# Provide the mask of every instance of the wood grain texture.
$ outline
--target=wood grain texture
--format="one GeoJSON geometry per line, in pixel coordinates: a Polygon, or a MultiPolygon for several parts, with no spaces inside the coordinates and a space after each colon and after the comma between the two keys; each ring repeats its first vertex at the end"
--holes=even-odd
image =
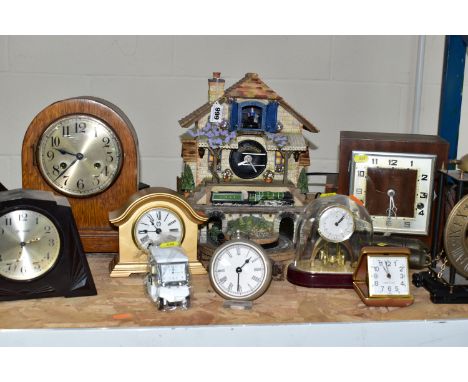
{"type": "MultiPolygon", "coordinates": [[[[352,150],[401,153],[424,154],[432,154],[437,156],[435,165],[434,184],[434,191],[437,192],[439,176],[437,170],[448,164],[448,154],[449,146],[448,142],[437,136],[431,135],[408,134],[343,131],[340,134],[339,162],[338,193],[348,195],[350,183],[350,173],[349,173],[352,150]]],[[[432,233],[434,224],[436,205],[436,199],[434,199],[431,211],[431,220],[429,228],[429,235],[425,236],[411,235],[411,236],[419,239],[430,247],[432,243],[432,233]]]]}
{"type": "Polygon", "coordinates": [[[37,145],[41,136],[50,124],[67,115],[84,114],[96,117],[112,128],[120,140],[123,152],[122,168],[114,183],[106,190],[96,195],[82,198],[68,197],[80,234],[83,245],[86,252],[118,252],[118,231],[109,224],[108,212],[116,209],[126,201],[128,197],[138,190],[138,176],[139,172],[138,145],[136,133],[130,121],[119,108],[104,100],[91,97],[79,97],[56,102],[43,110],[34,118],[24,136],[22,151],[22,180],[23,188],[52,191],[57,194],[61,194],[49,185],[42,176],[37,161],[37,145]]]}
{"type": "Polygon", "coordinates": [[[0,329],[46,328],[142,327],[151,326],[208,325],[306,323],[333,322],[358,322],[400,320],[439,320],[468,318],[468,304],[435,305],[430,302],[428,293],[422,288],[410,287],[415,299],[414,305],[404,308],[367,307],[363,304],[354,290],[324,289],[305,288],[293,285],[285,281],[273,281],[267,292],[256,301],[251,311],[226,310],[222,306],[224,300],[214,292],[206,275],[193,276],[193,304],[189,311],[159,312],[145,294],[142,275],[133,276],[128,278],[110,278],[108,274],[108,264],[112,256],[110,254],[87,256],[98,291],[98,296],[71,298],[73,299],[55,298],[36,300],[5,302],[0,302],[0,329]]]}

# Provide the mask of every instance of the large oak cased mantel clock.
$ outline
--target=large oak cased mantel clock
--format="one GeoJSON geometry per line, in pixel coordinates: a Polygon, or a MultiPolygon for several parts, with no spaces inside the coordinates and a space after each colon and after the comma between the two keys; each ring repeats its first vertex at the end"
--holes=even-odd
{"type": "Polygon", "coordinates": [[[138,145],[135,131],[130,121],[118,107],[104,100],[91,97],[78,97],[57,102],[45,108],[34,118],[24,136],[22,151],[22,182],[24,188],[52,191],[68,198],[74,214],[84,248],[86,252],[118,252],[118,232],[108,222],[108,212],[121,206],[138,188],[138,145]]]}
{"type": "Polygon", "coordinates": [[[51,192],[17,189],[0,193],[0,300],[12,300],[60,296],[71,297],[96,295],[95,285],[83,250],[70,206],[66,198],[55,195],[51,192]]]}
{"type": "Polygon", "coordinates": [[[148,269],[148,256],[151,246],[155,246],[169,242],[178,242],[189,258],[189,263],[192,274],[207,274],[204,268],[197,258],[198,226],[208,220],[205,216],[195,211],[187,201],[172,189],[152,187],[141,190],[133,194],[120,208],[109,213],[110,222],[119,228],[119,252],[110,264],[111,277],[126,277],[133,273],[146,273],[148,269]]]}
{"type": "Polygon", "coordinates": [[[340,135],[340,164],[338,186],[338,193],[353,195],[362,201],[372,218],[375,233],[406,235],[419,239],[430,247],[432,240],[432,227],[434,223],[434,211],[436,196],[434,192],[436,181],[436,170],[447,164],[448,152],[448,143],[440,137],[431,135],[376,133],[343,131],[340,135]]]}

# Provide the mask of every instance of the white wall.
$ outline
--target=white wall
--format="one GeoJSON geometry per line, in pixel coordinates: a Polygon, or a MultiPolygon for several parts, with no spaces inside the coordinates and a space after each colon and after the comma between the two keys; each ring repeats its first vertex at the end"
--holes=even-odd
{"type": "MultiPolygon", "coordinates": [[[[261,78],[322,131],[311,136],[316,146],[311,155],[312,171],[337,171],[339,130],[354,130],[410,133],[412,117],[413,92],[418,40],[418,36],[356,36],[250,37],[246,36],[216,37],[183,36],[119,37],[106,36],[94,37],[56,37],[0,36],[0,180],[9,188],[21,187],[21,146],[24,133],[35,115],[52,102],[73,96],[90,95],[105,98],[119,106],[132,121],[139,137],[142,167],[141,180],[152,185],[173,187],[181,166],[179,135],[183,132],[176,121],[207,101],[207,80],[213,71],[221,71],[228,87],[248,72],[258,72],[261,78]]],[[[421,133],[435,134],[437,129],[444,37],[427,37],[421,122],[421,133]]],[[[461,153],[468,152],[466,145],[461,153]]]]}

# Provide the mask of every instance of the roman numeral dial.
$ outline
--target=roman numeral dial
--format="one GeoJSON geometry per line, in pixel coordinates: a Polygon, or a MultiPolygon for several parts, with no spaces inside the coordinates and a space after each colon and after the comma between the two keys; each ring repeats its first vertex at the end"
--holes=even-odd
{"type": "Polygon", "coordinates": [[[168,242],[182,242],[184,235],[184,226],[182,220],[178,214],[171,210],[166,208],[153,208],[142,213],[135,223],[133,234],[135,242],[139,248],[147,252],[148,252],[150,245],[159,245],[168,242]]]}
{"type": "Polygon", "coordinates": [[[465,277],[468,277],[468,194],[456,204],[450,213],[446,223],[444,234],[444,241],[445,251],[451,264],[456,270],[460,274],[465,277]]]}
{"type": "Polygon", "coordinates": [[[270,284],[272,271],[271,262],[263,248],[250,241],[242,239],[236,239],[228,242],[217,248],[210,262],[210,280],[213,287],[219,295],[226,299],[235,300],[252,300],[257,298],[263,294],[270,284]]]}

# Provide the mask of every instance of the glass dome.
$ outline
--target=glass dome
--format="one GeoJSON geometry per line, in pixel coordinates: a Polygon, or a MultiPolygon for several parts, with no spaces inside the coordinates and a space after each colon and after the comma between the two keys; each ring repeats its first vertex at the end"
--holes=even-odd
{"type": "Polygon", "coordinates": [[[312,287],[352,288],[352,275],[356,266],[361,247],[372,244],[373,229],[371,217],[361,203],[346,195],[323,196],[314,200],[306,206],[299,219],[296,235],[296,253],[294,262],[288,268],[287,278],[290,282],[301,286],[312,287]]]}

